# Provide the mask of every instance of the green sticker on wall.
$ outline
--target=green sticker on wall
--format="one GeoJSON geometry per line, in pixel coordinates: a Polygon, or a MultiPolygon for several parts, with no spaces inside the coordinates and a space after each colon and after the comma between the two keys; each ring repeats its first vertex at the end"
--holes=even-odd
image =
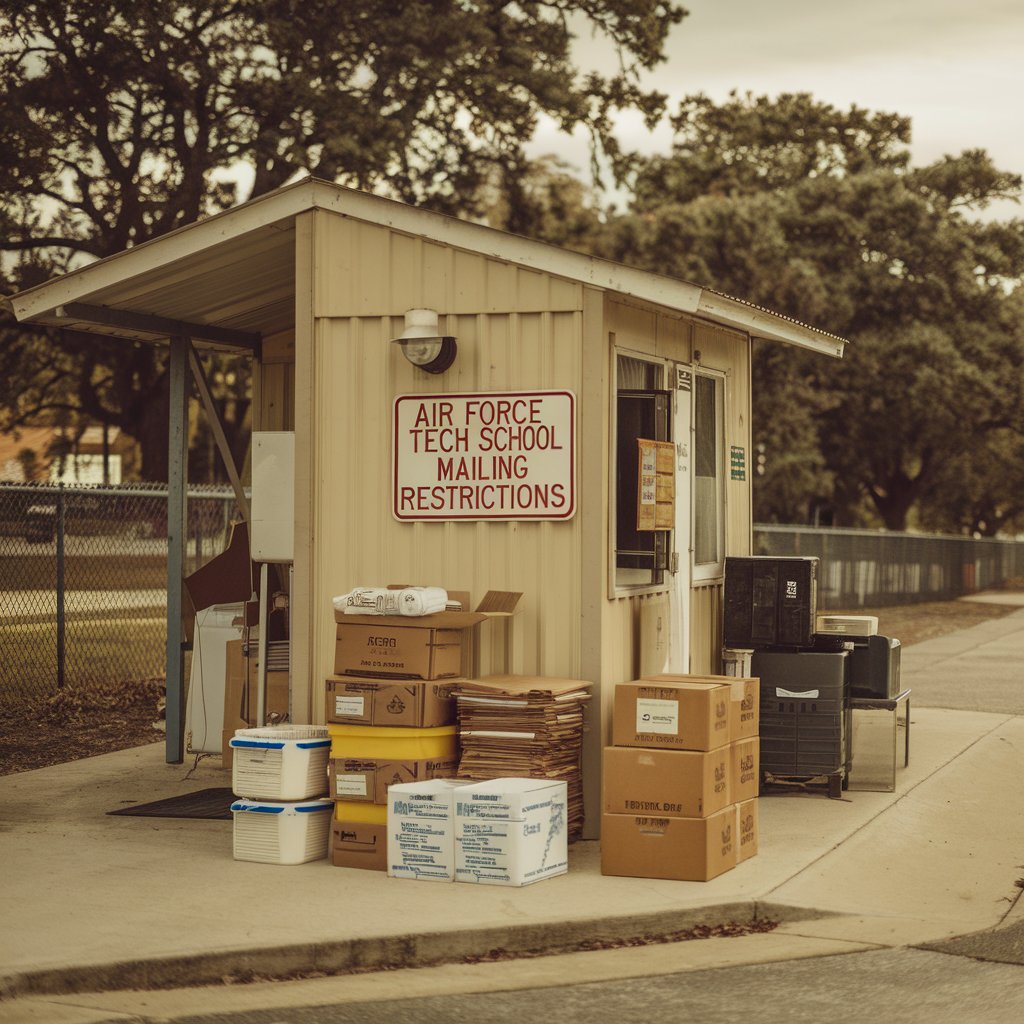
{"type": "Polygon", "coordinates": [[[740,446],[731,446],[730,451],[730,456],[731,480],[746,481],[746,464],[745,449],[740,446]]]}

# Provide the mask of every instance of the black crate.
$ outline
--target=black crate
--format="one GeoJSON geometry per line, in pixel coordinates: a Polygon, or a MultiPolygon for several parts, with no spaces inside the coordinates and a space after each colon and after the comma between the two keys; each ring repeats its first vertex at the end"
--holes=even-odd
{"type": "Polygon", "coordinates": [[[818,561],[817,557],[782,557],[751,556],[726,558],[725,565],[723,638],[726,648],[753,649],[776,646],[806,648],[813,644],[815,635],[818,561]]]}
{"type": "Polygon", "coordinates": [[[899,640],[878,635],[855,638],[850,660],[850,693],[852,697],[892,699],[900,692],[901,645],[899,640]]]}

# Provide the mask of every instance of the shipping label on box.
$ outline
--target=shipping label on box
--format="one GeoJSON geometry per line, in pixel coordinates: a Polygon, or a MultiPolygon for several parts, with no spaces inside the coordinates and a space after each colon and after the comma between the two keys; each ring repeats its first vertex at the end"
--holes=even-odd
{"type": "Polygon", "coordinates": [[[757,797],[760,788],[759,737],[736,741],[729,746],[732,799],[737,803],[757,797]]]}
{"type": "Polygon", "coordinates": [[[458,766],[458,759],[454,757],[400,760],[392,759],[342,758],[332,759],[329,764],[330,797],[339,800],[365,801],[383,805],[387,802],[387,793],[390,786],[455,776],[458,766]]]}
{"type": "Polygon", "coordinates": [[[731,805],[706,818],[685,818],[642,816],[607,813],[602,814],[601,847],[601,871],[605,875],[697,881],[707,881],[735,867],[738,858],[737,815],[735,805],[731,805]]]}
{"type": "Polygon", "coordinates": [[[386,681],[379,679],[363,679],[353,676],[329,676],[326,681],[326,720],[331,723],[368,725],[382,727],[431,727],[452,724],[456,721],[456,706],[450,689],[459,679],[439,683],[426,680],[386,681]]]}
{"type": "Polygon", "coordinates": [[[615,689],[613,723],[613,743],[617,746],[703,750],[713,750],[729,742],[730,730],[729,710],[731,689],[727,683],[695,681],[679,676],[659,676],[654,680],[641,680],[618,684],[615,689]]]}
{"type": "Polygon", "coordinates": [[[420,626],[409,624],[397,625],[338,622],[336,629],[336,642],[334,674],[386,678],[404,678],[435,679],[456,677],[460,674],[462,653],[462,630],[420,626]]]}
{"type": "Polygon", "coordinates": [[[387,870],[390,877],[427,881],[454,881],[456,873],[454,805],[455,793],[473,783],[455,779],[434,779],[421,782],[395,785],[389,789],[387,804],[387,870]]]}
{"type": "Polygon", "coordinates": [[[334,866],[384,871],[387,867],[386,840],[386,827],[378,823],[357,821],[346,821],[334,819],[332,823],[331,838],[331,858],[334,866]]]}
{"type": "Polygon", "coordinates": [[[736,803],[737,819],[737,833],[739,837],[739,844],[737,858],[738,862],[742,862],[756,855],[759,847],[759,801],[755,798],[736,803]]]}
{"type": "Polygon", "coordinates": [[[725,746],[712,751],[661,750],[633,747],[606,747],[603,759],[603,811],[615,813],[658,815],[678,817],[706,817],[733,802],[731,787],[731,746],[725,746]]]}
{"type": "Polygon", "coordinates": [[[521,886],[567,872],[567,787],[565,782],[517,778],[508,778],[479,783],[460,791],[456,796],[456,880],[471,883],[521,886]]]}

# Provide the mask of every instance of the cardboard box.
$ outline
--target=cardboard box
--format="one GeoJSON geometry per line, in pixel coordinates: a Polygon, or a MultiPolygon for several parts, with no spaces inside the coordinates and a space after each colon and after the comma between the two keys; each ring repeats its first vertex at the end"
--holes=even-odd
{"type": "Polygon", "coordinates": [[[436,620],[442,616],[424,616],[414,621],[386,616],[345,616],[346,621],[337,624],[334,674],[366,677],[436,679],[457,677],[461,674],[462,656],[462,628],[445,628],[425,624],[427,620],[436,620]]]}
{"type": "Polygon", "coordinates": [[[746,738],[758,735],[759,729],[759,709],[760,683],[759,679],[747,676],[726,676],[690,674],[686,675],[676,674],[644,675],[642,678],[654,681],[673,680],[726,684],[731,686],[730,725],[730,740],[746,738]]]}
{"type": "Polygon", "coordinates": [[[387,830],[386,826],[378,823],[357,821],[342,821],[334,819],[331,824],[331,859],[334,866],[384,871],[387,867],[386,838],[387,830]]]}
{"type": "Polygon", "coordinates": [[[447,725],[456,723],[456,704],[450,689],[459,679],[443,684],[422,680],[395,682],[378,679],[362,679],[352,676],[329,676],[326,681],[326,722],[389,727],[394,726],[427,727],[447,725]]]}
{"type": "Polygon", "coordinates": [[[606,747],[603,759],[603,811],[613,813],[656,815],[676,817],[705,817],[733,803],[731,788],[732,746],[724,746],[712,751],[660,750],[632,747],[606,747]]]}
{"type": "MultiPolygon", "coordinates": [[[[222,762],[224,768],[232,768],[232,752],[228,742],[234,735],[236,729],[253,727],[255,723],[258,675],[256,659],[244,657],[241,639],[225,643],[225,687],[224,726],[222,736],[222,762]]],[[[276,715],[287,718],[289,711],[289,673],[285,671],[271,671],[266,673],[266,692],[265,711],[268,716],[276,715]]]]}
{"type": "Polygon", "coordinates": [[[707,881],[735,867],[738,859],[737,814],[735,805],[731,805],[706,818],[655,817],[606,813],[602,814],[601,849],[601,872],[605,875],[697,881],[707,881]]]}
{"type": "Polygon", "coordinates": [[[739,837],[739,845],[737,859],[738,864],[757,855],[759,844],[759,803],[757,798],[743,801],[736,804],[737,816],[737,833],[739,837]]]}
{"type": "Polygon", "coordinates": [[[387,870],[390,877],[427,881],[454,881],[456,876],[455,819],[454,805],[458,792],[474,784],[466,780],[448,779],[434,779],[426,781],[392,786],[388,791],[387,810],[387,870]]]}
{"type": "Polygon", "coordinates": [[[436,778],[454,777],[458,767],[458,757],[408,760],[353,758],[330,759],[328,770],[331,799],[351,801],[364,801],[380,804],[387,804],[388,787],[424,781],[436,778]]]}
{"type": "Polygon", "coordinates": [[[619,684],[615,687],[613,717],[613,745],[696,750],[713,750],[728,743],[730,738],[729,719],[731,689],[728,683],[693,681],[690,677],[661,675],[655,680],[640,680],[619,684]]]}
{"type": "Polygon", "coordinates": [[[503,778],[475,784],[456,792],[456,824],[455,839],[456,881],[511,886],[522,886],[567,872],[567,784],[563,781],[521,778],[503,778]]]}
{"type": "Polygon", "coordinates": [[[760,784],[759,738],[753,737],[736,741],[729,745],[729,756],[732,800],[737,803],[758,797],[760,784]]]}

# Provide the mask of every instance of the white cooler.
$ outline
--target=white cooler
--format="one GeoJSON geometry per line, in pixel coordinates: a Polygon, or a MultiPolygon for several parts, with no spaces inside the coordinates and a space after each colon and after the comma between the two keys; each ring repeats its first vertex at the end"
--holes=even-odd
{"type": "Polygon", "coordinates": [[[237,730],[229,743],[233,751],[232,772],[232,791],[238,796],[271,800],[294,801],[327,795],[329,788],[328,767],[331,745],[331,739],[325,726],[288,725],[237,730]]]}
{"type": "Polygon", "coordinates": [[[233,854],[235,860],[282,864],[299,864],[327,857],[334,804],[329,800],[315,800],[291,803],[254,800],[237,800],[230,805],[233,815],[233,854]]]}

